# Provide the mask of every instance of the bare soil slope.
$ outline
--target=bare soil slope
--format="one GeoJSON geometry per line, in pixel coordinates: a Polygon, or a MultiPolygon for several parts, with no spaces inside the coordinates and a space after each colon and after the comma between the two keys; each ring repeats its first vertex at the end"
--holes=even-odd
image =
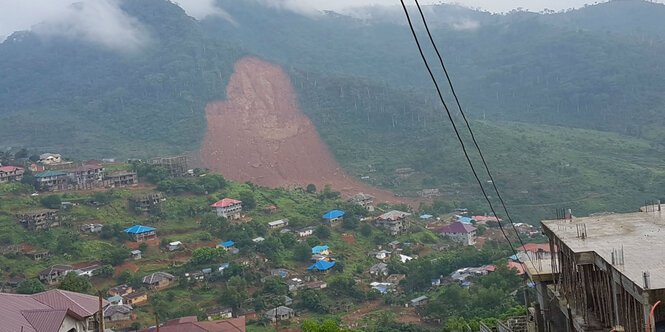
{"type": "Polygon", "coordinates": [[[369,193],[377,197],[377,201],[394,202],[403,201],[389,192],[360,183],[350,177],[343,171],[319,136],[314,125],[307,116],[300,112],[290,79],[280,66],[252,57],[246,57],[236,63],[234,72],[227,87],[227,100],[210,103],[206,108],[207,130],[200,152],[200,159],[204,166],[223,174],[226,178],[236,181],[249,181],[264,186],[275,187],[295,185],[305,186],[311,182],[321,189],[326,184],[331,184],[334,190],[341,191],[344,197],[361,192],[369,193]]]}

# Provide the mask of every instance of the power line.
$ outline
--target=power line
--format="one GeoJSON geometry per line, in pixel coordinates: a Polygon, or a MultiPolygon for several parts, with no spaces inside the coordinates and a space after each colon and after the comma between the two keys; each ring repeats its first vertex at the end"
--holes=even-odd
{"type": "MultiPolygon", "coordinates": [[[[516,228],[513,220],[509,213],[504,200],[500,193],[490,170],[487,164],[483,153],[475,137],[475,135],[463,110],[460,102],[455,90],[451,79],[444,63],[441,55],[434,41],[421,7],[418,0],[414,0],[419,12],[430,41],[434,49],[446,77],[453,96],[471,137],[475,147],[478,153],[496,194],[511,225],[521,245],[526,246],[516,228]]],[[[527,255],[528,258],[536,271],[537,271],[536,266],[532,259],[527,255]]],[[[497,221],[500,225],[500,222],[497,217],[497,221]]]]}
{"type": "MultiPolygon", "coordinates": [[[[411,31],[422,59],[433,83],[437,91],[440,100],[443,105],[449,119],[452,125],[457,138],[461,146],[468,164],[469,165],[476,180],[493,214],[497,220],[499,219],[496,213],[492,203],[487,194],[478,175],[467,151],[465,144],[455,123],[451,113],[444,99],[436,79],[424,54],[414,28],[409,14],[405,4],[404,5],[404,0],[400,0],[403,8],[411,31]]],[[[513,245],[500,222],[498,224],[503,235],[506,239],[513,253],[517,256],[517,253],[513,245]]]]}

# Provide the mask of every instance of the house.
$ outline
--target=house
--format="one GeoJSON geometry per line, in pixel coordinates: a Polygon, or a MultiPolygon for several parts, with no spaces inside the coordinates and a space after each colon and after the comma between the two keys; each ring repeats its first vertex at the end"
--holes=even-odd
{"type": "Polygon", "coordinates": [[[168,273],[164,272],[156,272],[143,277],[142,281],[145,286],[150,289],[155,290],[160,290],[169,287],[174,280],[176,280],[174,276],[168,273]]]}
{"type": "Polygon", "coordinates": [[[264,211],[267,214],[273,214],[277,212],[278,210],[276,206],[269,206],[265,208],[264,211]]]}
{"type": "MultiPolygon", "coordinates": [[[[550,247],[548,243],[542,244],[528,243],[523,246],[517,248],[517,254],[520,261],[523,262],[541,260],[551,260],[551,251],[550,247]]],[[[555,252],[557,249],[555,245],[555,252]]]]}
{"type": "Polygon", "coordinates": [[[400,211],[396,210],[392,210],[381,215],[374,221],[378,226],[387,230],[393,235],[399,234],[407,230],[409,225],[408,222],[407,217],[411,215],[410,213],[400,211]]]}
{"type": "Polygon", "coordinates": [[[46,153],[39,155],[39,162],[42,164],[46,165],[57,164],[62,163],[62,158],[60,154],[46,153]]]}
{"type": "Polygon", "coordinates": [[[212,209],[218,216],[227,218],[228,219],[240,219],[242,210],[242,201],[232,199],[228,198],[225,198],[209,206],[212,208],[212,209]]]}
{"type": "Polygon", "coordinates": [[[32,259],[36,261],[49,256],[50,254],[51,253],[47,250],[43,250],[45,251],[32,251],[27,253],[26,255],[30,257],[32,259]]]}
{"type": "Polygon", "coordinates": [[[468,278],[476,277],[486,275],[490,272],[493,272],[496,268],[492,265],[484,265],[486,266],[474,267],[469,267],[461,268],[455,271],[451,274],[451,278],[458,281],[462,281],[468,278]]]}
{"type": "Polygon", "coordinates": [[[302,280],[298,278],[293,278],[291,279],[290,279],[285,282],[288,287],[289,291],[294,292],[303,287],[304,283],[303,280],[302,280]]]}
{"type": "Polygon", "coordinates": [[[283,228],[278,232],[281,234],[291,233],[292,231],[291,229],[287,228],[283,228]]]}
{"type": "Polygon", "coordinates": [[[57,210],[47,209],[39,209],[35,210],[22,212],[15,214],[16,219],[25,229],[33,231],[37,231],[59,226],[57,215],[57,210]]]}
{"type": "Polygon", "coordinates": [[[85,275],[89,277],[93,277],[94,271],[101,269],[102,266],[99,264],[92,264],[94,265],[86,266],[72,271],[75,273],[79,276],[85,275]]]}
{"type": "Polygon", "coordinates": [[[18,182],[22,180],[24,172],[24,168],[13,166],[0,166],[0,183],[18,182]]]}
{"type": "Polygon", "coordinates": [[[131,210],[138,214],[149,214],[154,212],[158,210],[162,202],[166,200],[166,199],[162,193],[156,192],[158,193],[153,193],[138,195],[133,196],[128,199],[129,206],[131,210]]]}
{"type": "Polygon", "coordinates": [[[307,237],[313,234],[315,229],[315,227],[313,226],[308,226],[306,227],[301,228],[297,230],[296,231],[296,235],[301,238],[307,237]]]}
{"type": "Polygon", "coordinates": [[[335,261],[331,262],[323,260],[320,260],[308,267],[307,270],[314,271],[327,272],[335,265],[335,261]]]}
{"type": "Polygon", "coordinates": [[[205,276],[203,272],[201,271],[194,271],[196,272],[186,273],[184,274],[185,278],[189,281],[203,281],[205,278],[205,276]]]}
{"type": "Polygon", "coordinates": [[[104,171],[104,167],[100,164],[85,164],[78,168],[66,171],[69,178],[69,180],[73,187],[78,190],[85,190],[104,186],[103,185],[104,171]]]}
{"type": "Polygon", "coordinates": [[[413,257],[401,254],[399,256],[400,260],[402,263],[406,263],[406,262],[411,260],[414,259],[413,257]]]}
{"type": "Polygon", "coordinates": [[[389,272],[389,270],[387,264],[383,263],[378,263],[371,267],[369,271],[371,275],[378,276],[388,276],[389,272]]]}
{"type": "Polygon", "coordinates": [[[285,277],[292,272],[288,270],[283,268],[279,268],[277,269],[272,269],[270,272],[271,276],[276,276],[285,277]]]}
{"type": "Polygon", "coordinates": [[[179,156],[161,157],[152,158],[148,160],[146,164],[157,166],[164,168],[168,172],[170,176],[174,177],[178,177],[185,176],[188,171],[188,157],[183,155],[179,156]]]}
{"type": "Polygon", "coordinates": [[[337,210],[331,210],[324,214],[323,217],[324,221],[330,224],[330,226],[334,226],[341,223],[343,219],[343,217],[345,213],[343,211],[337,210]]]}
{"type": "Polygon", "coordinates": [[[109,288],[110,289],[106,292],[111,296],[125,296],[133,292],[133,288],[131,286],[124,284],[116,286],[109,288]]]}
{"type": "Polygon", "coordinates": [[[462,244],[463,245],[471,245],[475,244],[476,228],[470,225],[459,222],[455,222],[443,228],[440,235],[451,238],[454,241],[462,244]]]}
{"type": "Polygon", "coordinates": [[[423,214],[422,216],[421,214],[419,218],[422,220],[428,220],[434,217],[432,216],[434,215],[428,214],[423,214]]]}
{"type": "MultiPolygon", "coordinates": [[[[78,332],[89,332],[98,330],[99,304],[98,297],[68,291],[57,289],[30,295],[0,293],[0,331],[46,332],[55,331],[78,332]]],[[[107,300],[102,300],[102,306],[108,305],[107,300]]]]}
{"type": "Polygon", "coordinates": [[[394,291],[396,286],[392,283],[386,282],[372,282],[371,284],[370,282],[370,287],[378,291],[382,294],[386,294],[390,291],[394,291]]]}
{"type": "Polygon", "coordinates": [[[284,306],[280,306],[275,308],[274,308],[267,311],[264,316],[267,319],[273,322],[281,321],[284,320],[288,320],[293,317],[295,316],[295,314],[294,310],[288,307],[284,306]]]}
{"type": "Polygon", "coordinates": [[[125,232],[129,234],[131,240],[135,242],[139,242],[154,238],[156,238],[156,228],[140,225],[136,225],[131,227],[124,230],[125,232]]]}
{"type": "Polygon", "coordinates": [[[47,284],[53,284],[60,281],[65,277],[67,273],[71,272],[73,269],[71,265],[54,265],[41,271],[38,275],[39,280],[47,284]]]}
{"type": "Polygon", "coordinates": [[[131,316],[132,307],[130,305],[122,304],[110,304],[103,310],[104,319],[110,321],[121,321],[130,320],[131,316]]]}
{"type": "Polygon", "coordinates": [[[434,278],[436,279],[431,279],[431,285],[434,286],[439,286],[441,283],[441,279],[439,278],[434,278]]]}
{"type": "Polygon", "coordinates": [[[355,195],[348,199],[349,202],[355,203],[360,205],[366,209],[370,212],[374,212],[374,207],[373,202],[375,197],[374,196],[362,193],[359,193],[355,195]]]}
{"type": "Polygon", "coordinates": [[[170,251],[174,251],[182,249],[182,242],[180,241],[173,241],[175,242],[170,242],[167,248],[170,251]]]}
{"type": "Polygon", "coordinates": [[[401,243],[398,241],[393,241],[387,244],[393,249],[395,249],[399,248],[401,243]]]}
{"type": "Polygon", "coordinates": [[[258,320],[259,318],[259,316],[254,309],[245,309],[247,310],[242,310],[237,312],[235,315],[236,318],[245,316],[243,317],[248,321],[253,320],[258,320]]]}
{"type": "Polygon", "coordinates": [[[136,172],[120,171],[114,172],[106,172],[103,177],[103,181],[105,186],[113,188],[123,187],[128,186],[134,186],[138,185],[138,178],[136,172]]]}
{"type": "Polygon", "coordinates": [[[470,223],[475,222],[475,220],[469,217],[461,217],[457,219],[457,223],[458,222],[466,224],[472,224],[470,223]]]}
{"type": "Polygon", "coordinates": [[[262,237],[257,237],[251,240],[255,243],[259,243],[264,241],[266,239],[262,237]]]}
{"type": "Polygon", "coordinates": [[[138,260],[142,258],[142,254],[141,250],[137,250],[139,249],[131,251],[132,259],[134,260],[138,260]]]}
{"type": "Polygon", "coordinates": [[[288,219],[281,219],[279,220],[273,221],[268,223],[268,228],[271,229],[276,229],[285,227],[289,224],[288,219]]]}
{"type": "Polygon", "coordinates": [[[330,253],[330,249],[328,245],[324,245],[322,246],[316,246],[312,248],[312,254],[325,255],[329,255],[330,253]]]}
{"type": "Polygon", "coordinates": [[[411,300],[410,301],[407,305],[408,306],[416,307],[426,305],[428,302],[428,297],[426,296],[421,296],[411,300]]]}
{"type": "Polygon", "coordinates": [[[318,281],[313,281],[305,283],[302,286],[303,289],[323,289],[327,288],[327,283],[324,281],[320,281],[316,280],[318,281]]]}
{"type": "Polygon", "coordinates": [[[142,304],[147,303],[148,299],[148,297],[146,293],[142,291],[137,291],[139,292],[134,292],[127,295],[123,298],[123,303],[129,305],[138,305],[142,304]]]}
{"type": "Polygon", "coordinates": [[[386,281],[397,285],[402,280],[406,278],[406,275],[404,274],[390,274],[386,279],[386,281]]]}
{"type": "Polygon", "coordinates": [[[101,232],[103,228],[103,225],[101,224],[83,224],[80,228],[81,232],[86,233],[94,233],[101,232]]]}
{"type": "Polygon", "coordinates": [[[392,254],[392,252],[385,250],[381,250],[377,252],[375,252],[373,253],[375,257],[376,258],[380,260],[385,260],[389,258],[392,254]]]}
{"type": "Polygon", "coordinates": [[[48,171],[41,172],[34,175],[38,186],[40,190],[45,191],[61,191],[69,189],[69,179],[67,173],[60,171],[46,170],[48,171]]]}
{"type": "Polygon", "coordinates": [[[245,332],[245,317],[233,318],[221,320],[205,321],[198,321],[197,316],[190,316],[170,320],[159,327],[152,327],[138,331],[141,332],[203,332],[245,332]]]}
{"type": "Polygon", "coordinates": [[[226,242],[222,242],[215,247],[218,248],[223,248],[228,251],[234,248],[235,244],[235,242],[233,241],[224,241],[226,242]]]}
{"type": "Polygon", "coordinates": [[[106,300],[112,304],[122,304],[123,300],[123,297],[121,296],[111,296],[106,300]]]}
{"type": "Polygon", "coordinates": [[[232,318],[232,308],[228,307],[224,308],[220,308],[212,309],[206,311],[207,318],[209,321],[221,319],[225,319],[232,318]]]}
{"type": "Polygon", "coordinates": [[[428,198],[441,196],[440,191],[440,190],[436,188],[431,188],[433,189],[423,189],[418,192],[419,196],[421,197],[428,198]]]}

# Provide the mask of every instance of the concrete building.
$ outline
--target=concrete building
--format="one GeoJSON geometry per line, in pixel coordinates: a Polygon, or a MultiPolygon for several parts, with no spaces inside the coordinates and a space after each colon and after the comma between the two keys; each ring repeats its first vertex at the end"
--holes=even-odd
{"type": "Polygon", "coordinates": [[[375,197],[371,195],[362,193],[359,193],[355,195],[348,199],[349,202],[355,203],[360,205],[366,209],[370,212],[374,212],[374,201],[375,197]]]}
{"type": "Polygon", "coordinates": [[[35,231],[43,230],[59,226],[59,223],[57,217],[57,210],[45,209],[41,209],[37,210],[21,212],[16,214],[15,215],[16,220],[24,227],[28,230],[35,231]]]}
{"type": "Polygon", "coordinates": [[[642,207],[640,212],[621,214],[600,215],[580,218],[569,216],[565,219],[548,220],[542,221],[543,232],[548,237],[551,256],[550,264],[540,264],[536,262],[525,262],[526,271],[536,282],[538,314],[536,318],[539,326],[544,326],[546,331],[608,331],[619,326],[625,331],[645,332],[650,324],[652,332],[665,324],[665,307],[659,306],[650,314],[655,303],[665,300],[665,259],[662,254],[665,250],[665,211],[661,212],[665,205],[642,207]]]}
{"type": "MultiPolygon", "coordinates": [[[[0,331],[46,332],[55,331],[78,332],[88,332],[97,331],[98,327],[99,307],[98,297],[62,290],[51,290],[45,292],[29,295],[0,293],[0,331]]],[[[108,305],[108,301],[102,300],[102,306],[108,305]]]]}
{"type": "Polygon", "coordinates": [[[175,282],[175,276],[165,272],[156,272],[145,276],[142,280],[143,284],[148,288],[152,290],[160,290],[169,287],[174,280],[175,282]]]}
{"type": "Polygon", "coordinates": [[[47,284],[52,284],[56,283],[60,281],[65,277],[67,273],[73,271],[73,267],[70,265],[62,265],[54,265],[39,272],[38,276],[39,280],[47,284]]]}
{"type": "Polygon", "coordinates": [[[59,191],[68,190],[70,187],[69,180],[68,176],[66,172],[58,171],[49,170],[35,174],[35,178],[37,183],[38,189],[45,191],[59,191]]]}
{"type": "Polygon", "coordinates": [[[133,288],[131,286],[124,284],[116,286],[110,288],[107,292],[110,296],[125,296],[133,292],[133,288]]]}
{"type": "Polygon", "coordinates": [[[295,316],[295,314],[294,310],[288,307],[284,306],[280,306],[273,309],[268,310],[265,314],[264,317],[269,320],[273,322],[285,320],[289,320],[291,318],[295,316]]]}
{"type": "Polygon", "coordinates": [[[46,153],[40,155],[40,160],[38,161],[42,164],[47,165],[57,164],[62,163],[62,158],[60,154],[46,153]]]}
{"type": "Polygon", "coordinates": [[[22,180],[24,172],[24,168],[13,166],[2,166],[0,169],[0,183],[18,182],[22,180]]]}
{"type": "Polygon", "coordinates": [[[463,245],[475,245],[476,228],[470,225],[459,222],[455,222],[441,229],[441,235],[450,238],[454,241],[462,244],[463,245]]]}
{"type": "Polygon", "coordinates": [[[309,236],[313,234],[316,228],[313,226],[308,226],[299,229],[295,231],[296,235],[300,238],[304,238],[309,236]]]}
{"type": "Polygon", "coordinates": [[[104,176],[104,166],[100,164],[86,164],[74,169],[66,171],[73,189],[81,190],[85,190],[104,186],[103,180],[104,176]]]}
{"type": "Polygon", "coordinates": [[[103,179],[105,186],[113,188],[129,186],[134,186],[138,185],[138,177],[136,172],[120,171],[115,172],[109,172],[105,173],[103,179]]]}
{"type": "Polygon", "coordinates": [[[161,167],[167,170],[170,176],[174,177],[178,177],[185,176],[188,170],[188,160],[187,156],[175,156],[171,157],[161,157],[153,158],[147,161],[147,164],[161,167]]]}
{"type": "Polygon", "coordinates": [[[286,227],[289,223],[288,219],[281,219],[279,220],[273,221],[268,223],[268,228],[271,229],[276,229],[286,227]]]}
{"type": "Polygon", "coordinates": [[[132,210],[138,214],[148,214],[154,212],[159,209],[162,202],[166,200],[166,199],[162,193],[156,192],[158,193],[151,193],[140,195],[136,195],[128,199],[129,205],[132,210]]]}
{"type": "Polygon", "coordinates": [[[138,305],[142,304],[147,303],[148,299],[148,297],[146,293],[142,291],[137,291],[139,292],[133,292],[123,297],[123,303],[129,305],[138,305]]]}
{"type": "Polygon", "coordinates": [[[131,240],[137,242],[148,240],[156,237],[156,228],[145,226],[140,225],[136,225],[131,227],[124,230],[125,232],[129,234],[131,240]]]}
{"type": "Polygon", "coordinates": [[[210,332],[242,332],[246,331],[245,322],[246,317],[231,318],[222,320],[204,321],[198,321],[197,316],[190,316],[170,320],[158,327],[152,327],[138,331],[142,332],[201,332],[205,331],[210,332]]]}
{"type": "Polygon", "coordinates": [[[335,226],[339,224],[343,221],[343,217],[345,213],[345,212],[338,210],[331,210],[322,216],[323,220],[331,226],[335,226]]]}
{"type": "Polygon", "coordinates": [[[130,305],[122,304],[110,304],[103,310],[104,319],[111,322],[114,321],[119,321],[130,320],[131,316],[132,307],[130,305]]]}
{"type": "Polygon", "coordinates": [[[406,212],[396,210],[392,210],[383,214],[378,217],[375,221],[378,226],[387,230],[393,235],[397,235],[407,230],[409,225],[408,218],[411,214],[406,212]]]}
{"type": "Polygon", "coordinates": [[[211,205],[210,206],[215,213],[220,217],[224,217],[231,220],[234,219],[240,219],[242,210],[242,201],[232,199],[228,198],[225,198],[211,205]]]}

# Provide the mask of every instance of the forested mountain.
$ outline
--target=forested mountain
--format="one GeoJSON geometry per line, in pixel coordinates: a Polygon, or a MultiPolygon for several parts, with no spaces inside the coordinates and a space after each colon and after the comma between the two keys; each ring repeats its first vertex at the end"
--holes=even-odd
{"type": "Polygon", "coordinates": [[[239,50],[206,37],[195,20],[187,15],[180,7],[162,0],[124,1],[122,7],[130,16],[137,18],[148,31],[149,41],[137,52],[119,52],[86,42],[63,37],[43,37],[31,32],[16,32],[0,45],[0,122],[0,148],[22,146],[56,150],[74,156],[86,157],[119,156],[140,156],[176,153],[196,149],[202,138],[205,129],[204,108],[208,100],[223,98],[226,85],[235,61],[241,54],[239,50]]]}
{"type": "MultiPolygon", "coordinates": [[[[471,11],[448,5],[430,6],[425,11],[433,24],[433,33],[447,62],[467,111],[475,117],[494,120],[517,121],[612,131],[640,137],[661,136],[665,122],[658,116],[665,102],[661,92],[665,82],[665,41],[656,37],[634,38],[631,33],[645,29],[662,30],[664,23],[654,17],[665,17],[665,5],[635,1],[614,1],[609,3],[560,14],[546,15],[522,12],[500,15],[471,11]],[[645,11],[651,12],[643,21],[623,19],[610,31],[625,30],[627,34],[607,33],[601,23],[606,12],[608,23],[625,12],[628,18],[645,11]]],[[[363,10],[364,19],[328,13],[317,16],[304,16],[245,2],[219,1],[220,5],[235,19],[233,23],[220,18],[211,18],[202,22],[208,31],[229,40],[237,40],[249,51],[286,64],[317,70],[366,77],[400,87],[432,89],[399,7],[378,12],[375,20],[363,10]]]]}

